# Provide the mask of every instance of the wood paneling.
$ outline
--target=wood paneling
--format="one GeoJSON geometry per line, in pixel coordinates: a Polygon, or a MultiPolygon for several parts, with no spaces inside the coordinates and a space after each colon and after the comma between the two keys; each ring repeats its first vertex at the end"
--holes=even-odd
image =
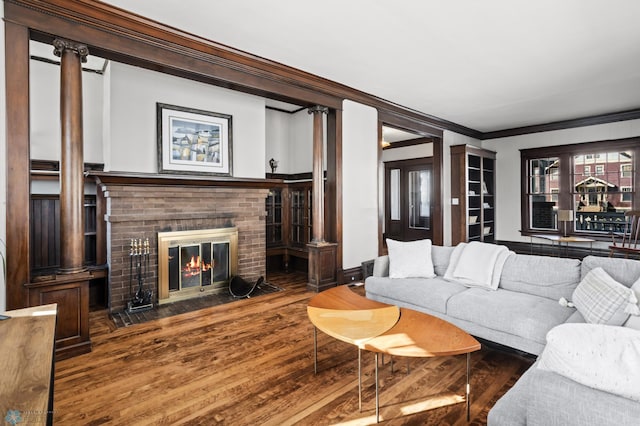
{"type": "MultiPolygon", "coordinates": [[[[316,294],[305,290],[306,276],[302,274],[281,274],[267,277],[268,281],[283,287],[285,291],[243,300],[115,330],[103,311],[92,314],[93,353],[56,363],[55,424],[150,424],[301,425],[369,424],[374,422],[375,394],[373,375],[373,354],[363,351],[363,412],[358,412],[357,349],[322,333],[318,334],[318,374],[313,373],[313,346],[312,327],[306,312],[307,302],[316,294]]],[[[395,373],[391,372],[388,356],[380,372],[381,418],[388,425],[484,425],[488,411],[532,363],[532,359],[483,347],[482,351],[471,354],[471,423],[466,423],[464,402],[465,356],[459,356],[409,360],[410,372],[407,376],[407,360],[395,357],[395,373]]]]}
{"type": "Polygon", "coordinates": [[[7,263],[6,302],[7,309],[19,309],[27,306],[27,292],[23,285],[30,281],[29,249],[29,225],[30,221],[29,206],[30,180],[29,162],[30,158],[29,141],[29,33],[27,27],[5,21],[5,46],[6,106],[7,172],[7,199],[6,228],[7,263]]]}
{"type": "Polygon", "coordinates": [[[91,351],[91,343],[89,333],[89,280],[93,278],[88,272],[84,280],[77,276],[70,275],[62,279],[28,284],[29,292],[29,305],[34,306],[57,303],[58,315],[56,327],[56,359],[62,359],[91,351]]]}

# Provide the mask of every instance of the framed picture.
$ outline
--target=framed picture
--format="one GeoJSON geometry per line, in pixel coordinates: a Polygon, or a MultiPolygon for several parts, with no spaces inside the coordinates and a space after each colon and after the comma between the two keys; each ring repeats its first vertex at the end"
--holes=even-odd
{"type": "Polygon", "coordinates": [[[226,176],[232,176],[232,115],[211,112],[171,105],[157,103],[158,173],[190,174],[206,174],[226,176]]]}

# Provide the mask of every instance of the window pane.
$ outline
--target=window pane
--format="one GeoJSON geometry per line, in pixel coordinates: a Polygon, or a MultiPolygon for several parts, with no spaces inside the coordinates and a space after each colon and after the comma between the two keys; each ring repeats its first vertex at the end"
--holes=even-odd
{"type": "Polygon", "coordinates": [[[391,169],[390,172],[390,200],[391,220],[400,220],[400,169],[391,169]]]}
{"type": "Polygon", "coordinates": [[[409,188],[409,227],[415,229],[430,229],[430,195],[431,181],[430,171],[426,170],[412,171],[408,172],[409,188]]]}
{"type": "Polygon", "coordinates": [[[573,197],[576,213],[575,231],[600,232],[607,233],[611,231],[616,231],[624,218],[624,212],[631,209],[633,202],[633,185],[632,181],[633,171],[632,151],[611,151],[594,154],[593,175],[579,174],[580,166],[577,162],[578,156],[574,156],[574,192],[573,197]]]}
{"type": "Polygon", "coordinates": [[[560,163],[557,157],[531,159],[529,162],[529,214],[530,222],[529,227],[533,229],[557,229],[556,213],[557,207],[557,200],[559,188],[559,177],[558,172],[560,163]]]}

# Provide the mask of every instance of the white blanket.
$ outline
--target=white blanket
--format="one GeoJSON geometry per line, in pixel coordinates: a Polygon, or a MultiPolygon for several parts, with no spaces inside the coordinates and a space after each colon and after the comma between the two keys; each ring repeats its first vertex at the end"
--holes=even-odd
{"type": "Polygon", "coordinates": [[[498,287],[503,267],[508,257],[514,253],[509,251],[507,247],[499,245],[477,242],[458,244],[452,253],[449,266],[445,274],[444,278],[451,281],[456,281],[466,286],[473,287],[479,287],[496,290],[498,287]]]}

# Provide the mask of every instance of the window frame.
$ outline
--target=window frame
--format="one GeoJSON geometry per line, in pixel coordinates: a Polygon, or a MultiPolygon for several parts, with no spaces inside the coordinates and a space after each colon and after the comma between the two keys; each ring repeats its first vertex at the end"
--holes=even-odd
{"type": "MultiPolygon", "coordinates": [[[[531,228],[530,221],[529,202],[530,198],[528,182],[529,174],[528,169],[530,160],[541,158],[558,157],[559,165],[558,169],[559,189],[557,205],[557,209],[573,209],[573,202],[572,177],[574,164],[573,159],[575,155],[585,155],[585,159],[591,156],[595,161],[595,155],[603,152],[620,151],[632,151],[633,159],[631,163],[632,171],[632,184],[638,193],[637,187],[640,183],[639,163],[640,151],[640,137],[629,138],[562,145],[525,149],[520,149],[521,166],[521,235],[528,236],[535,234],[558,234],[560,230],[531,228]]],[[[610,240],[610,235],[597,232],[580,231],[580,235],[603,240],[610,240]]],[[[633,197],[632,210],[640,210],[640,194],[633,197]]],[[[568,232],[575,233],[573,221],[568,232]]]]}

